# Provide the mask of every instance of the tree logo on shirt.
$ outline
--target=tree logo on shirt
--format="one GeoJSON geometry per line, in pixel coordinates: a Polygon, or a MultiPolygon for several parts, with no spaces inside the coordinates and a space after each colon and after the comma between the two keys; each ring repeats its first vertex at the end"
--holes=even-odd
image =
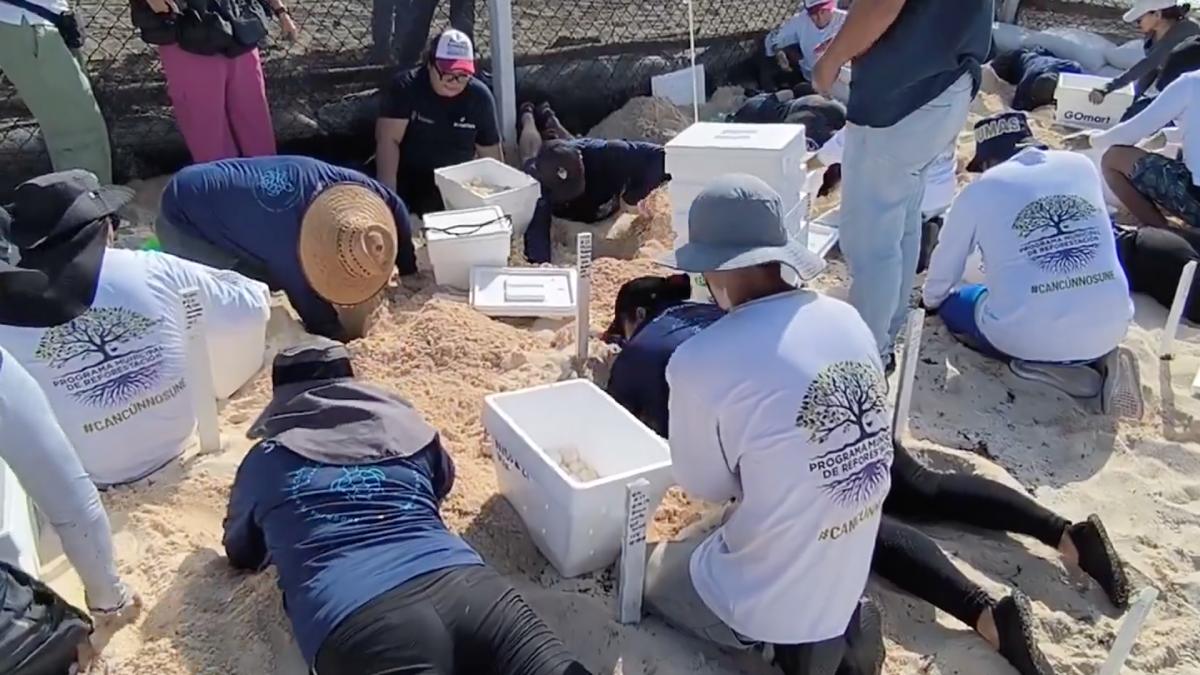
{"type": "Polygon", "coordinates": [[[1099,209],[1089,201],[1077,195],[1053,195],[1040,198],[1029,204],[1018,213],[1012,228],[1021,239],[1019,251],[1044,271],[1057,274],[1067,274],[1079,271],[1093,261],[1100,247],[1101,235],[1089,220],[1101,214],[1099,209]]]}
{"type": "Polygon", "coordinates": [[[57,376],[51,383],[55,387],[64,388],[73,399],[85,404],[95,406],[110,406],[125,402],[157,385],[161,378],[164,359],[162,345],[144,343],[163,319],[152,319],[123,307],[93,308],[69,322],[49,328],[42,335],[33,357],[60,371],[71,369],[57,376]]]}
{"type": "Polygon", "coordinates": [[[272,212],[279,212],[289,210],[297,204],[300,198],[300,170],[295,164],[285,163],[267,169],[258,176],[254,186],[254,194],[257,202],[265,209],[272,212]]]}
{"type": "Polygon", "coordinates": [[[872,364],[857,361],[842,361],[825,366],[811,382],[802,400],[795,424],[809,431],[811,440],[821,447],[834,446],[809,460],[809,472],[820,477],[822,489],[839,505],[849,506],[867,501],[889,481],[892,452],[887,402],[880,373],[872,364]]]}

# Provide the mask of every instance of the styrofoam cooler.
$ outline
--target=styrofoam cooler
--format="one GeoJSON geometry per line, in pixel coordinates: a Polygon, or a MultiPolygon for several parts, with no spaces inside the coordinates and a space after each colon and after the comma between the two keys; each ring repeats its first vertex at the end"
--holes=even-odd
{"type": "Polygon", "coordinates": [[[15,565],[35,578],[40,575],[40,562],[37,549],[38,533],[36,514],[27,496],[16,477],[7,465],[0,461],[0,560],[15,565]]]}
{"type": "Polygon", "coordinates": [[[492,158],[483,158],[434,170],[435,181],[447,209],[460,210],[490,206],[497,206],[511,219],[513,232],[518,236],[523,235],[533,217],[537,202],[541,195],[541,185],[531,176],[492,158]],[[488,196],[481,196],[469,189],[468,184],[474,180],[506,189],[488,196]]]}
{"type": "Polygon", "coordinates": [[[676,71],[651,77],[651,92],[654,97],[663,98],[678,106],[691,106],[697,93],[699,97],[699,101],[702,105],[706,99],[706,88],[705,69],[703,64],[698,64],[695,68],[689,67],[676,71]]]}
{"type": "Polygon", "coordinates": [[[1083,129],[1106,129],[1116,125],[1134,100],[1134,92],[1132,84],[1109,93],[1100,105],[1092,104],[1089,99],[1089,94],[1094,90],[1105,86],[1111,80],[1103,77],[1082,74],[1060,73],[1055,96],[1056,102],[1056,122],[1062,125],[1083,129]]]}
{"type": "Polygon", "coordinates": [[[605,568],[618,558],[624,529],[626,484],[641,477],[649,481],[649,514],[653,513],[672,480],[670,455],[667,443],[590,381],[577,379],[510,392],[485,396],[482,424],[493,440],[493,461],[501,493],[519,514],[536,546],[565,578],[605,568]],[[575,454],[599,476],[583,482],[568,473],[556,458],[564,454],[575,454]]]}
{"type": "Polygon", "coordinates": [[[470,288],[471,269],[476,266],[501,267],[507,265],[513,232],[512,225],[499,206],[493,206],[425,214],[424,223],[429,256],[433,269],[436,283],[465,290],[470,288]]]}

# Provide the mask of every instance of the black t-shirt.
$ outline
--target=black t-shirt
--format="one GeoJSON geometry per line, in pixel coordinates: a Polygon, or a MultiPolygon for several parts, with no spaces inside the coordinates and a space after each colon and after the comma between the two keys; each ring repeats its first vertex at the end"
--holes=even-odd
{"type": "Polygon", "coordinates": [[[401,174],[423,173],[474,159],[477,146],[491,146],[500,142],[495,101],[490,91],[479,79],[471,78],[465,90],[453,98],[439,96],[434,90],[426,67],[422,66],[398,75],[391,84],[382,101],[380,116],[385,118],[408,119],[409,123],[401,145],[401,174]]]}

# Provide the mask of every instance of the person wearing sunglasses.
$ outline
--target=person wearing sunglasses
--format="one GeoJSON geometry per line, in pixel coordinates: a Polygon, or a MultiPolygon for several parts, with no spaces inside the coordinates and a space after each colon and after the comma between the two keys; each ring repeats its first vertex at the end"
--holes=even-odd
{"type": "Polygon", "coordinates": [[[381,183],[398,191],[412,213],[421,214],[442,210],[443,202],[434,180],[434,170],[484,157],[503,160],[495,101],[487,86],[474,76],[476,71],[473,46],[469,37],[459,30],[447,29],[432,40],[425,65],[402,73],[395,78],[384,96],[376,126],[376,176],[381,183]]]}

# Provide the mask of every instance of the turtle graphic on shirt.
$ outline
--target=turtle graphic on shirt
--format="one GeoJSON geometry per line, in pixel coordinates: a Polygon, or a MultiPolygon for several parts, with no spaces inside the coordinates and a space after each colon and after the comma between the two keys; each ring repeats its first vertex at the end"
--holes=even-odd
{"type": "Polygon", "coordinates": [[[820,477],[822,489],[837,503],[845,507],[869,501],[889,481],[892,456],[891,434],[887,400],[879,370],[872,364],[860,361],[842,361],[830,364],[821,370],[808,386],[796,419],[796,425],[809,431],[811,440],[826,450],[809,460],[809,472],[820,477]]]}
{"type": "Polygon", "coordinates": [[[1093,261],[1100,248],[1101,234],[1091,220],[1101,214],[1100,210],[1089,201],[1077,195],[1051,195],[1037,199],[1026,206],[1018,213],[1012,227],[1021,240],[1019,250],[1033,263],[1045,272],[1063,275],[1080,271],[1093,261]]]}
{"type": "Polygon", "coordinates": [[[94,307],[70,321],[47,329],[41,336],[34,357],[57,371],[50,385],[66,390],[71,397],[87,405],[104,407],[127,403],[137,396],[153,389],[161,381],[164,358],[163,346],[150,338],[163,319],[153,319],[124,307],[94,307]]]}
{"type": "Polygon", "coordinates": [[[272,212],[278,212],[287,210],[295,206],[300,198],[300,169],[292,163],[283,163],[265,170],[257,177],[254,187],[254,195],[257,202],[265,209],[272,212]]]}

